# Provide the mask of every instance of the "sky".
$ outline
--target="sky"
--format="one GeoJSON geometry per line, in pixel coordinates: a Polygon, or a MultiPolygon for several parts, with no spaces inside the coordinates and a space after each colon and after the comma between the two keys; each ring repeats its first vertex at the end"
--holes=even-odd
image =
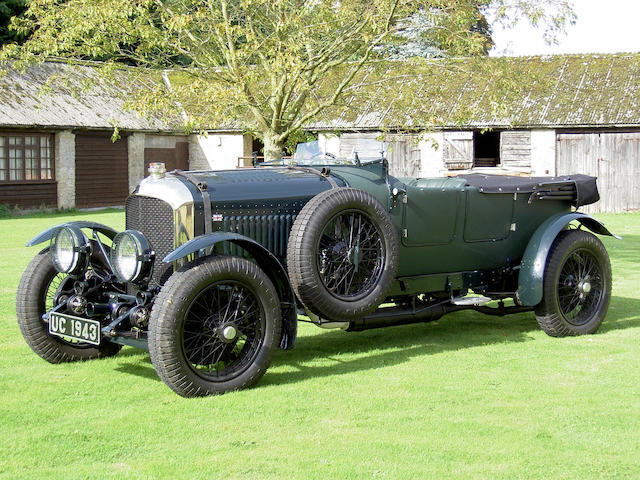
{"type": "Polygon", "coordinates": [[[559,45],[547,45],[542,38],[542,31],[532,28],[525,20],[509,31],[495,26],[492,38],[496,44],[490,54],[495,55],[534,55],[580,53],[640,52],[640,0],[573,0],[574,10],[577,16],[576,23],[567,27],[567,34],[559,38],[559,45]]]}

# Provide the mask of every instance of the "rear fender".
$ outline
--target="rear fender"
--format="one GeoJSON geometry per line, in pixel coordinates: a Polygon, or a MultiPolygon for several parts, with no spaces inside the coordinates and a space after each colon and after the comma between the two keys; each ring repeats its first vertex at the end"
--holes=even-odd
{"type": "Polygon", "coordinates": [[[542,300],[543,292],[543,280],[548,256],[552,246],[559,233],[572,221],[576,221],[593,233],[621,238],[614,235],[599,221],[585,214],[578,212],[562,213],[552,216],[540,225],[531,238],[525,250],[519,273],[517,293],[520,301],[527,306],[535,306],[542,300]]]}
{"type": "Polygon", "coordinates": [[[88,228],[101,233],[112,240],[118,232],[112,228],[99,223],[88,221],[71,221],[73,222],[68,222],[51,227],[37,235],[25,244],[28,247],[37,245],[49,240],[57,235],[58,231],[64,227],[64,226],[71,225],[81,228],[88,228]]]}
{"type": "Polygon", "coordinates": [[[286,270],[275,256],[261,244],[252,239],[239,234],[224,232],[214,232],[209,234],[199,236],[183,244],[165,257],[162,262],[170,263],[192,254],[203,255],[218,243],[228,241],[247,251],[271,280],[276,288],[281,304],[289,305],[283,313],[283,325],[280,348],[286,350],[294,348],[297,331],[297,323],[296,300],[286,270]]]}

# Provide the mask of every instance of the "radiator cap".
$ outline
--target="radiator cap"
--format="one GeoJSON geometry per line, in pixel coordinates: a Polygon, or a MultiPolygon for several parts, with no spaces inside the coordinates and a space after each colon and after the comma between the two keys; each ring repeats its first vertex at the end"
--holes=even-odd
{"type": "Polygon", "coordinates": [[[165,177],[166,169],[164,163],[160,162],[153,162],[148,165],[148,171],[151,177],[155,179],[161,179],[165,177]]]}

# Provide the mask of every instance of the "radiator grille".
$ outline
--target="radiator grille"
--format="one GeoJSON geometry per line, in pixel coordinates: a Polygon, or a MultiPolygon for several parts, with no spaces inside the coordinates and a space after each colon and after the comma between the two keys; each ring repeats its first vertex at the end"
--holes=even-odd
{"type": "MultiPolygon", "coordinates": [[[[237,233],[246,236],[255,240],[281,259],[285,259],[290,230],[297,215],[281,215],[229,216],[224,218],[222,226],[223,231],[237,233]]],[[[230,245],[225,245],[225,253],[233,255],[243,255],[242,249],[232,244],[230,245]]]]}
{"type": "Polygon", "coordinates": [[[126,198],[126,228],[138,230],[146,236],[156,254],[152,280],[158,283],[164,283],[172,271],[173,266],[162,263],[162,259],[174,249],[175,239],[174,212],[170,205],[160,199],[136,195],[126,198]]]}

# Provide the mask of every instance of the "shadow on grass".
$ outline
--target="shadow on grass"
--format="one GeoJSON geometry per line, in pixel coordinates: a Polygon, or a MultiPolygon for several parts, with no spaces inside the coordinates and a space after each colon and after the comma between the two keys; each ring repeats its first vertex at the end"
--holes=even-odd
{"type": "Polygon", "coordinates": [[[597,334],[603,334],[609,331],[640,327],[640,299],[636,298],[630,298],[617,296],[613,296],[609,308],[607,315],[597,334]]]}
{"type": "MultiPolygon", "coordinates": [[[[269,371],[256,387],[294,383],[315,377],[325,377],[375,369],[408,362],[414,357],[503,343],[525,342],[532,339],[530,333],[539,329],[533,313],[526,313],[502,317],[493,317],[470,311],[448,314],[437,322],[409,325],[358,332],[324,331],[299,337],[295,348],[291,351],[276,351],[272,366],[286,365],[294,367],[296,371],[279,372],[269,371]],[[353,359],[346,356],[364,354],[353,359]],[[311,362],[318,362],[318,365],[310,365],[311,362]]],[[[613,296],[607,317],[598,334],[621,329],[640,327],[640,299],[613,296]]],[[[120,354],[128,357],[141,356],[137,362],[122,364],[116,367],[117,371],[157,381],[158,377],[150,362],[148,354],[134,349],[127,349],[120,354]]]]}
{"type": "MultiPolygon", "coordinates": [[[[336,331],[300,338],[294,350],[290,352],[278,352],[274,360],[275,365],[291,365],[298,371],[268,372],[258,386],[265,385],[295,383],[313,377],[331,376],[401,364],[409,361],[413,357],[502,343],[524,342],[532,339],[528,333],[539,329],[534,312],[502,317],[489,317],[476,312],[468,311],[448,315],[433,324],[417,324],[355,333],[336,331]],[[342,361],[340,354],[347,353],[356,354],[371,352],[371,354],[351,360],[342,361]],[[332,363],[315,366],[305,364],[315,359],[327,359],[332,363]]],[[[640,299],[613,296],[607,316],[598,334],[621,329],[640,327],[640,299]]]]}

